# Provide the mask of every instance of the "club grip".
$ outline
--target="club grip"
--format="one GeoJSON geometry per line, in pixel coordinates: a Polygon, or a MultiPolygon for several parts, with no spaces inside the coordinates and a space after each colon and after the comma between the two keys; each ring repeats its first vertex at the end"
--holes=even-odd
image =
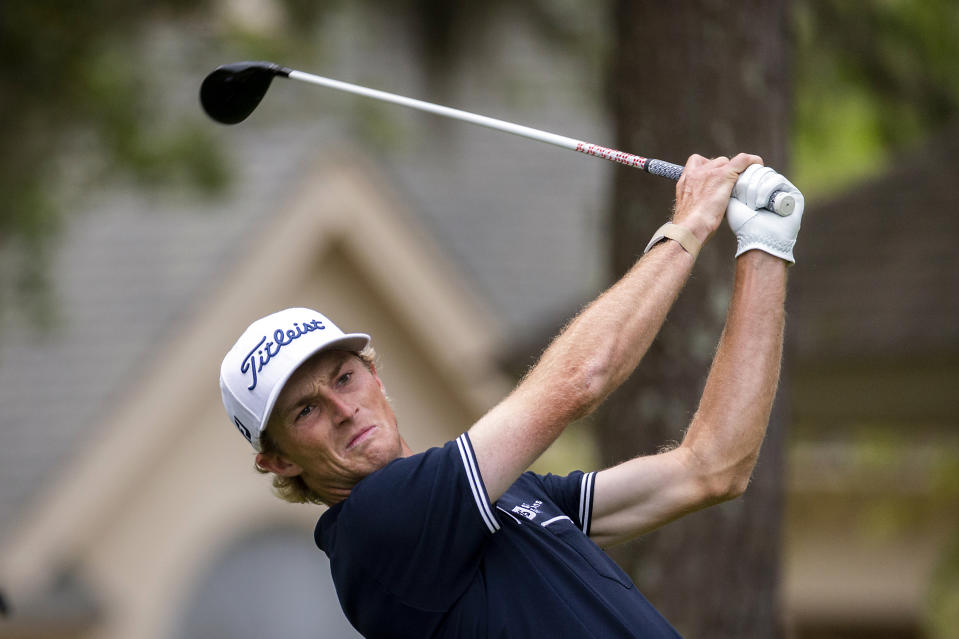
{"type": "Polygon", "coordinates": [[[656,159],[649,159],[646,164],[645,168],[648,173],[665,177],[674,181],[678,181],[683,171],[684,167],[676,164],[656,159]]]}
{"type": "MultiPolygon", "coordinates": [[[[680,165],[656,159],[648,159],[644,167],[646,172],[673,180],[678,181],[685,167],[680,165]]],[[[795,207],[795,198],[788,191],[774,191],[770,196],[765,208],[782,216],[787,216],[791,214],[795,207]]]]}
{"type": "Polygon", "coordinates": [[[764,208],[784,217],[791,215],[795,209],[795,198],[791,192],[781,190],[777,190],[771,194],[767,203],[764,208]]]}

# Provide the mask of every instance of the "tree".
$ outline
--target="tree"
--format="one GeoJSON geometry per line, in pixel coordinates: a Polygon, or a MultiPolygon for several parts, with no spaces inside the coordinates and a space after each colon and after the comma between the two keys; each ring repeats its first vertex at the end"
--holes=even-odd
{"type": "MultiPolygon", "coordinates": [[[[609,71],[609,98],[616,129],[616,147],[681,162],[693,152],[708,156],[729,155],[745,150],[760,154],[767,164],[787,173],[790,93],[788,3],[752,0],[734,5],[703,0],[668,4],[617,0],[611,14],[615,39],[609,71]]],[[[774,637],[780,634],[777,592],[783,483],[784,426],[781,409],[775,413],[750,488],[741,499],[688,516],[613,552],[644,593],[684,635],[706,637],[774,637]]],[[[700,256],[696,269],[660,334],[635,375],[607,401],[598,426],[603,462],[610,465],[633,455],[655,453],[664,443],[681,439],[681,430],[691,418],[722,326],[731,284],[734,237],[723,227],[700,256]]],[[[673,194],[625,171],[615,172],[610,245],[614,278],[631,266],[657,227],[668,218],[673,194]]]]}

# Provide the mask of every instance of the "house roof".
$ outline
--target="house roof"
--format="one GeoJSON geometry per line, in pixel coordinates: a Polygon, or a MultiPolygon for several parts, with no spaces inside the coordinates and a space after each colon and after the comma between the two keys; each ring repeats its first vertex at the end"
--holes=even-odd
{"type": "Polygon", "coordinates": [[[955,356],[959,349],[959,218],[956,214],[956,158],[959,153],[959,126],[953,126],[921,148],[898,157],[888,171],[824,202],[809,202],[796,251],[797,265],[792,274],[791,322],[798,357],[809,362],[853,356],[891,359],[918,356],[955,356]]]}

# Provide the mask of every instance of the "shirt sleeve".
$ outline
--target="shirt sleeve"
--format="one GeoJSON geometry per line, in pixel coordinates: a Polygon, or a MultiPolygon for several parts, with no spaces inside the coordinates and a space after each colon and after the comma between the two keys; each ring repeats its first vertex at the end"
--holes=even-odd
{"type": "Polygon", "coordinates": [[[575,471],[565,476],[559,476],[551,474],[538,477],[549,497],[567,515],[575,522],[577,527],[588,536],[590,531],[595,480],[596,472],[589,472],[575,471]]]}
{"type": "Polygon", "coordinates": [[[455,601],[473,579],[481,561],[483,549],[490,536],[500,528],[478,469],[468,435],[464,434],[442,447],[395,461],[358,483],[344,504],[339,516],[337,536],[348,535],[350,542],[343,546],[350,562],[358,565],[385,590],[408,605],[427,610],[444,610],[455,601]]]}

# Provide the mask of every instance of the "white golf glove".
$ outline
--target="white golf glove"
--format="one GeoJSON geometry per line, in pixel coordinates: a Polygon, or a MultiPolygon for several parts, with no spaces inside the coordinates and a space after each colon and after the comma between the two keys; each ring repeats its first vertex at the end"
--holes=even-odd
{"type": "Polygon", "coordinates": [[[804,199],[800,191],[783,176],[772,169],[755,163],[745,170],[735,185],[727,210],[727,220],[737,239],[736,257],[749,250],[758,249],[794,264],[793,250],[800,227],[804,206],[804,199]],[[792,195],[795,201],[795,207],[792,213],[786,216],[781,216],[764,208],[767,204],[771,195],[777,191],[784,191],[792,195]]]}

